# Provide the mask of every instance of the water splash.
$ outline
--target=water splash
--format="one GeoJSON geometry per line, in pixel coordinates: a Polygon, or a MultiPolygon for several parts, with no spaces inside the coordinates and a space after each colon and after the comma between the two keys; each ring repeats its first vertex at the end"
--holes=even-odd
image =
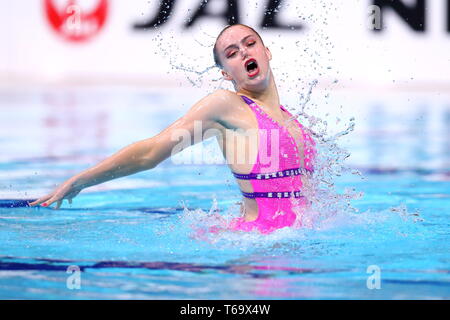
{"type": "Polygon", "coordinates": [[[296,113],[286,121],[288,125],[288,123],[296,119],[301,115],[305,117],[307,117],[307,119],[311,119],[310,121],[314,118],[310,116],[305,113],[305,108],[308,102],[310,101],[312,92],[314,87],[318,84],[318,80],[314,79],[310,84],[307,92],[305,97],[303,93],[302,92],[300,96],[300,100],[299,109],[301,110],[296,113]]]}
{"type": "MultiPolygon", "coordinates": [[[[256,232],[247,233],[227,231],[225,227],[230,219],[241,214],[237,207],[230,207],[227,213],[217,213],[217,198],[213,199],[211,210],[205,211],[201,209],[190,210],[186,206],[180,221],[198,231],[194,236],[212,243],[217,243],[224,239],[232,243],[257,243],[264,237],[266,245],[269,239],[284,239],[308,235],[308,230],[322,230],[356,221],[358,209],[352,206],[352,201],[363,198],[363,193],[353,188],[348,188],[342,191],[337,190],[336,180],[346,172],[364,178],[360,172],[347,166],[346,161],[351,155],[349,151],[341,147],[339,141],[353,132],[355,128],[355,118],[351,117],[347,122],[339,120],[335,123],[345,126],[332,134],[326,117],[313,116],[315,107],[320,108],[313,100],[313,92],[322,77],[337,78],[339,71],[332,55],[333,43],[323,26],[328,24],[327,18],[315,13],[323,10],[313,10],[311,14],[302,13],[299,18],[306,23],[314,26],[314,32],[305,33],[302,41],[292,41],[283,45],[282,50],[292,50],[299,53],[290,65],[289,73],[281,71],[279,82],[285,91],[298,94],[301,81],[296,75],[301,74],[307,79],[314,79],[306,84],[306,90],[300,94],[292,116],[286,124],[295,119],[300,121],[316,142],[317,156],[315,164],[315,173],[311,179],[305,181],[303,192],[313,203],[310,211],[301,213],[303,222],[308,228],[279,230],[270,235],[262,236],[256,232]],[[207,232],[212,227],[216,227],[221,231],[213,234],[207,232]],[[291,79],[298,79],[297,83],[291,79]]],[[[175,48],[176,43],[170,41],[172,37],[160,38],[159,49],[169,58],[172,69],[183,73],[193,87],[207,87],[209,91],[222,87],[224,79],[214,74],[218,69],[214,66],[204,65],[204,61],[211,61],[211,54],[215,36],[204,33],[194,38],[194,43],[207,52],[209,56],[194,58],[187,62],[185,54],[174,55],[174,52],[185,52],[179,48],[175,48]]],[[[329,99],[330,93],[325,89],[325,98],[329,99]]],[[[334,85],[339,81],[335,80],[331,83],[334,85]]],[[[331,6],[325,6],[327,11],[331,6]]],[[[273,71],[279,71],[274,66],[273,71]]]]}
{"type": "Polygon", "coordinates": [[[260,253],[266,256],[282,254],[286,254],[295,256],[309,254],[317,255],[324,254],[328,255],[332,249],[337,254],[343,250],[345,246],[351,245],[358,246],[362,244],[382,245],[387,241],[402,240],[409,237],[419,240],[428,236],[421,223],[423,219],[418,212],[410,213],[405,205],[375,211],[367,210],[358,214],[351,214],[347,211],[342,210],[326,217],[322,215],[310,215],[314,220],[314,226],[298,228],[285,228],[277,230],[269,234],[262,234],[257,231],[248,232],[234,231],[222,227],[232,218],[238,214],[236,207],[233,212],[220,213],[214,210],[219,207],[214,197],[213,201],[212,210],[190,210],[186,208],[184,214],[179,216],[175,232],[170,234],[186,234],[195,244],[209,250],[212,245],[215,250],[221,250],[230,255],[234,253],[260,253]]]}
{"type": "MultiPolygon", "coordinates": [[[[314,88],[319,84],[319,78],[314,78],[307,86],[306,92],[300,94],[299,101],[291,118],[287,120],[286,126],[293,120],[297,119],[303,123],[317,144],[316,174],[310,180],[305,183],[304,190],[305,196],[313,201],[311,212],[301,212],[302,226],[312,229],[321,229],[321,222],[342,212],[351,213],[359,211],[351,206],[351,201],[362,197],[362,193],[350,188],[341,193],[336,190],[335,179],[342,175],[342,171],[352,170],[345,166],[344,162],[351,154],[339,146],[338,140],[352,132],[355,126],[355,119],[351,118],[346,128],[334,134],[329,134],[328,121],[312,114],[307,108],[313,105],[311,101],[314,88]]],[[[173,55],[168,53],[170,64],[174,70],[182,71],[190,82],[192,86],[199,87],[204,85],[204,80],[210,75],[210,71],[215,70],[215,66],[201,67],[197,61],[182,62],[174,60],[173,55]]],[[[185,208],[184,213],[184,223],[192,224],[197,229],[206,230],[215,225],[221,228],[227,224],[227,218],[219,215],[212,209],[207,212],[200,209],[192,210],[185,208]]],[[[312,48],[306,48],[305,53],[309,50],[315,53],[316,58],[314,60],[316,75],[320,77],[327,70],[335,70],[330,65],[330,61],[319,62],[320,53],[312,48]]],[[[290,91],[298,91],[298,87],[301,83],[300,79],[295,85],[292,81],[287,82],[292,76],[286,75],[281,82],[290,91]]],[[[202,47],[212,49],[215,37],[208,35],[207,39],[199,40],[195,39],[196,43],[202,47]]],[[[235,208],[234,213],[228,216],[233,217],[241,215],[240,211],[235,208]]],[[[216,80],[220,81],[219,88],[223,85],[223,77],[216,80]]],[[[233,233],[228,233],[227,238],[233,238],[233,233]]],[[[169,52],[177,52],[172,48],[169,52]]],[[[360,174],[354,170],[353,174],[360,174]]],[[[208,232],[199,232],[204,235],[208,232]]],[[[298,48],[298,42],[294,45],[298,48]]],[[[336,79],[333,84],[337,83],[336,79]]]]}
{"type": "Polygon", "coordinates": [[[205,61],[212,61],[212,51],[215,39],[216,38],[203,31],[198,35],[194,35],[193,41],[197,44],[196,52],[205,52],[208,56],[202,55],[193,59],[187,60],[185,55],[176,53],[186,51],[179,47],[175,39],[174,31],[165,31],[164,35],[160,30],[154,38],[157,47],[162,55],[168,58],[171,69],[178,72],[180,71],[184,73],[185,79],[194,87],[200,88],[205,86],[210,87],[210,91],[221,87],[223,79],[223,77],[217,76],[218,67],[215,65],[205,65],[205,61]],[[211,84],[215,84],[219,81],[219,85],[211,88],[211,84]]]}

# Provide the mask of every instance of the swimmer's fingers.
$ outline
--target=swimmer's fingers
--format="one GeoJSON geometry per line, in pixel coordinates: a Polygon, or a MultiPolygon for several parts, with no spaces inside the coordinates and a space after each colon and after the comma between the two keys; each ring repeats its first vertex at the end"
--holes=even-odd
{"type": "Polygon", "coordinates": [[[52,197],[48,200],[46,200],[43,204],[42,202],[41,206],[46,207],[50,207],[50,205],[54,203],[56,201],[57,201],[58,198],[54,196],[52,197]]]}
{"type": "Polygon", "coordinates": [[[50,206],[52,203],[56,201],[60,198],[59,195],[58,191],[55,191],[39,199],[34,202],[30,203],[31,206],[41,204],[41,206],[46,207],[50,206]]]}
{"type": "Polygon", "coordinates": [[[64,198],[60,195],[54,195],[52,198],[44,203],[43,206],[48,207],[54,203],[56,202],[56,207],[55,205],[54,210],[58,210],[61,206],[63,199],[64,198]]]}
{"type": "Polygon", "coordinates": [[[73,186],[73,181],[70,179],[64,183],[51,193],[28,204],[31,206],[34,206],[40,204],[45,207],[47,207],[56,202],[56,205],[54,209],[59,209],[64,199],[68,200],[71,205],[72,200],[82,189],[73,186]]]}
{"type": "Polygon", "coordinates": [[[53,193],[49,194],[38,199],[32,202],[29,202],[30,207],[31,206],[35,206],[40,204],[50,199],[53,195],[53,193]]]}
{"type": "Polygon", "coordinates": [[[65,198],[67,198],[67,199],[70,205],[71,203],[72,205],[73,198],[74,198],[78,195],[81,190],[77,190],[75,191],[74,191],[68,194],[65,198]]]}
{"type": "Polygon", "coordinates": [[[49,201],[45,202],[46,206],[50,206],[52,203],[56,202],[56,205],[54,209],[57,210],[61,207],[62,204],[64,199],[67,199],[70,204],[72,203],[72,199],[82,190],[71,190],[67,191],[67,189],[63,187],[61,191],[56,193],[49,201]]]}
{"type": "Polygon", "coordinates": [[[58,200],[57,203],[56,207],[53,209],[58,210],[59,209],[61,205],[63,200],[58,200]]]}

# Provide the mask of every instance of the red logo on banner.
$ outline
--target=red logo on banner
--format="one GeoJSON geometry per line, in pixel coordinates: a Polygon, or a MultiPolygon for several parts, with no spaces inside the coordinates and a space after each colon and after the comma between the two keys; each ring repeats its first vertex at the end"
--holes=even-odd
{"type": "Polygon", "coordinates": [[[85,7],[78,4],[76,0],[67,0],[63,6],[57,6],[56,1],[54,0],[45,0],[45,9],[47,18],[51,26],[56,32],[67,40],[74,42],[80,42],[88,40],[97,34],[101,30],[105,23],[108,10],[108,0],[97,0],[96,6],[88,11],[85,7]]]}

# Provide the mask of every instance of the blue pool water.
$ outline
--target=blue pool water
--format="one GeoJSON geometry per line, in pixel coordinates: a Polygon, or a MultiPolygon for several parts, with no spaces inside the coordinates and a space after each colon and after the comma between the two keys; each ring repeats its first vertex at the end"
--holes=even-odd
{"type": "MultiPolygon", "coordinates": [[[[270,235],[227,233],[202,237],[195,230],[213,224],[217,215],[226,217],[238,214],[239,191],[225,165],[165,162],[153,170],[116,180],[84,190],[70,206],[65,202],[60,211],[44,208],[0,208],[0,298],[5,299],[448,299],[450,295],[450,252],[449,248],[450,184],[450,108],[448,97],[423,96],[367,97],[352,102],[355,108],[345,100],[349,93],[334,97],[349,108],[343,118],[355,117],[356,130],[338,141],[351,153],[347,165],[362,172],[362,176],[346,171],[335,180],[337,192],[353,188],[365,196],[350,201],[354,210],[344,210],[305,229],[282,229],[270,235]],[[74,266],[80,270],[80,289],[70,289],[67,280],[76,275],[66,271],[74,266]],[[373,279],[380,279],[379,288],[370,289],[373,279]]],[[[57,89],[36,88],[0,92],[0,199],[27,199],[42,196],[69,177],[92,165],[128,144],[154,135],[179,117],[197,98],[189,91],[175,97],[169,93],[133,89],[57,89]]],[[[212,158],[216,155],[214,145],[206,143],[206,154],[212,158]]],[[[180,159],[189,159],[190,155],[183,154],[180,159]]]]}

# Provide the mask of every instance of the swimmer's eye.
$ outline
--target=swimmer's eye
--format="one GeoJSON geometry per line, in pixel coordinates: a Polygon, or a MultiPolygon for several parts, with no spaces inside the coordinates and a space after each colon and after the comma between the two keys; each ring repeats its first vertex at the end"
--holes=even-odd
{"type": "MultiPolygon", "coordinates": [[[[229,53],[225,56],[228,58],[232,58],[237,52],[238,51],[233,51],[229,53]]],[[[254,41],[252,41],[248,43],[247,42],[247,46],[252,46],[256,44],[256,41],[252,40],[254,41]]]]}
{"type": "Polygon", "coordinates": [[[236,51],[234,51],[230,53],[227,55],[227,58],[229,58],[233,57],[236,53],[236,51]]]}

